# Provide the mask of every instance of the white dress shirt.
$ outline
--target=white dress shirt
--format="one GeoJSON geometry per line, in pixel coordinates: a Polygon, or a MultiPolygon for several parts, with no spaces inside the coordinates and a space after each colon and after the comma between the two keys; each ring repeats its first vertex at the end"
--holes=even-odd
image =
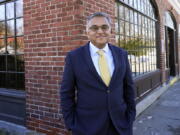
{"type": "MultiPolygon", "coordinates": [[[[106,44],[104,48],[101,49],[102,50],[104,51],[105,56],[108,63],[109,70],[111,75],[111,77],[114,71],[114,63],[112,54],[110,49],[109,48],[108,44],[106,44]]],[[[100,50],[99,48],[98,48],[90,42],[90,53],[92,60],[97,72],[98,72],[99,76],[100,74],[100,69],[99,71],[98,60],[99,56],[97,52],[100,50]]]]}

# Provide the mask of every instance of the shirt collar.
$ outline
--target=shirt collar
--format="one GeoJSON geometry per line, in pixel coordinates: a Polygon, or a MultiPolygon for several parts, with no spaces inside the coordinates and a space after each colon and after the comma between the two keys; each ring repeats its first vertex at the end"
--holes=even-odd
{"type": "MultiPolygon", "coordinates": [[[[92,55],[96,55],[97,54],[97,50],[98,52],[100,49],[95,46],[91,41],[90,43],[90,47],[91,53],[92,55]]],[[[101,49],[102,50],[106,53],[108,53],[110,50],[108,46],[108,43],[106,43],[105,47],[101,49]]]]}

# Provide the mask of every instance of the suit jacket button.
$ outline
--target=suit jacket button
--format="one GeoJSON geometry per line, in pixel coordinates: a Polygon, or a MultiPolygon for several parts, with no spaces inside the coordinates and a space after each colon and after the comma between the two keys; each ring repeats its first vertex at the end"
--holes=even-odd
{"type": "Polygon", "coordinates": [[[110,93],[110,90],[107,90],[107,93],[110,93]]]}

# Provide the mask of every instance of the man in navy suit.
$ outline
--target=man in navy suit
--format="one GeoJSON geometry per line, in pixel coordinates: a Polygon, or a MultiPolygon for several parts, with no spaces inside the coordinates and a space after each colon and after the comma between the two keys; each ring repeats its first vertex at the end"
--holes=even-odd
{"type": "Polygon", "coordinates": [[[61,85],[60,95],[61,97],[61,106],[64,119],[66,127],[73,135],[132,135],[132,126],[135,119],[136,112],[135,108],[134,93],[134,86],[133,82],[130,68],[126,51],[120,48],[110,44],[109,41],[111,34],[111,21],[109,17],[106,13],[101,12],[97,12],[87,18],[87,25],[86,29],[89,42],[85,45],[68,53],[65,60],[65,65],[63,77],[61,85]],[[103,55],[102,55],[98,52],[103,52],[103,55]],[[102,58],[100,61],[100,57],[102,58]]]}

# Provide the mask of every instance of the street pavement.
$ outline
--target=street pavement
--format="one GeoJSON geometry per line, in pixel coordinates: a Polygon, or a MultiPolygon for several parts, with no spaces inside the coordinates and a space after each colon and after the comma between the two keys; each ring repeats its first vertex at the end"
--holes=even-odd
{"type": "Polygon", "coordinates": [[[133,129],[134,133],[134,135],[180,135],[180,80],[173,85],[164,93],[149,107],[136,118],[133,129]]]}

